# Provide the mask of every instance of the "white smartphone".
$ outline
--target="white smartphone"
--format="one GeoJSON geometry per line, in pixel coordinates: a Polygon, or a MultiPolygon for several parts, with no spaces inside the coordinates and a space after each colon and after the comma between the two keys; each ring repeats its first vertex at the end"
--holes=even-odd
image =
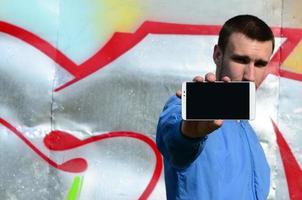
{"type": "Polygon", "coordinates": [[[251,120],[255,118],[255,83],[246,81],[238,82],[231,82],[227,83],[218,81],[220,82],[209,83],[211,82],[184,82],[182,85],[182,117],[184,120],[197,121],[207,120],[222,119],[236,119],[251,120]]]}

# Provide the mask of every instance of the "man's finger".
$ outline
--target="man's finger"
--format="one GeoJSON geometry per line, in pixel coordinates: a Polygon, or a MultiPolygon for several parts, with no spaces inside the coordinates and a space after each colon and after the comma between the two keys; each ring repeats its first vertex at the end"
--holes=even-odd
{"type": "Polygon", "coordinates": [[[227,82],[231,82],[231,80],[228,76],[224,76],[222,79],[222,81],[227,82]]]}
{"type": "Polygon", "coordinates": [[[203,82],[204,80],[205,79],[201,76],[198,76],[194,77],[193,81],[196,82],[203,82]]]}
{"type": "Polygon", "coordinates": [[[206,81],[211,82],[215,82],[216,80],[216,76],[212,73],[207,73],[205,77],[206,81]]]}
{"type": "Polygon", "coordinates": [[[211,122],[208,122],[208,124],[207,128],[208,130],[206,131],[210,133],[221,127],[223,123],[223,120],[215,120],[211,122]]]}
{"type": "Polygon", "coordinates": [[[223,120],[214,120],[214,124],[218,127],[221,127],[223,123],[223,120]]]}
{"type": "Polygon", "coordinates": [[[181,98],[182,92],[179,90],[176,91],[176,96],[180,98],[181,98]]]}

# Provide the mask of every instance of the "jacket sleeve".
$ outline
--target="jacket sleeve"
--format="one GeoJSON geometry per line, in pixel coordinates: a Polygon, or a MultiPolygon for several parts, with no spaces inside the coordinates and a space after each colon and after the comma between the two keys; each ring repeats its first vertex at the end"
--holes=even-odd
{"type": "Polygon", "coordinates": [[[195,139],[189,138],[185,136],[181,133],[181,124],[182,120],[181,115],[181,100],[176,96],[172,96],[165,105],[163,110],[160,116],[157,128],[156,141],[158,148],[164,157],[166,159],[167,159],[174,168],[183,169],[189,166],[199,155],[202,151],[204,147],[207,137],[204,137],[195,139]]]}

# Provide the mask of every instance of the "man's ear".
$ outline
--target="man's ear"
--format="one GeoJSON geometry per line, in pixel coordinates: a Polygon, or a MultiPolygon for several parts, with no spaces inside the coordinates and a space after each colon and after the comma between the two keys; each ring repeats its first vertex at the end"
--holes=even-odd
{"type": "Polygon", "coordinates": [[[222,61],[223,55],[221,50],[219,46],[216,44],[214,47],[213,55],[213,59],[217,67],[220,67],[222,63],[222,61]]]}

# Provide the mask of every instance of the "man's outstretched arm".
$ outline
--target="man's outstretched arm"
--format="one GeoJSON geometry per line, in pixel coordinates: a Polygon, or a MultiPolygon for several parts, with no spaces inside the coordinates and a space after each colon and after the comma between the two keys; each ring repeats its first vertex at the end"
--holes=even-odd
{"type": "Polygon", "coordinates": [[[181,126],[183,121],[181,117],[181,100],[176,96],[172,96],[168,101],[165,106],[160,116],[157,128],[156,142],[159,149],[165,158],[170,162],[173,167],[182,169],[190,165],[198,156],[201,152],[204,146],[207,137],[190,138],[184,135],[181,131],[181,126]]]}

